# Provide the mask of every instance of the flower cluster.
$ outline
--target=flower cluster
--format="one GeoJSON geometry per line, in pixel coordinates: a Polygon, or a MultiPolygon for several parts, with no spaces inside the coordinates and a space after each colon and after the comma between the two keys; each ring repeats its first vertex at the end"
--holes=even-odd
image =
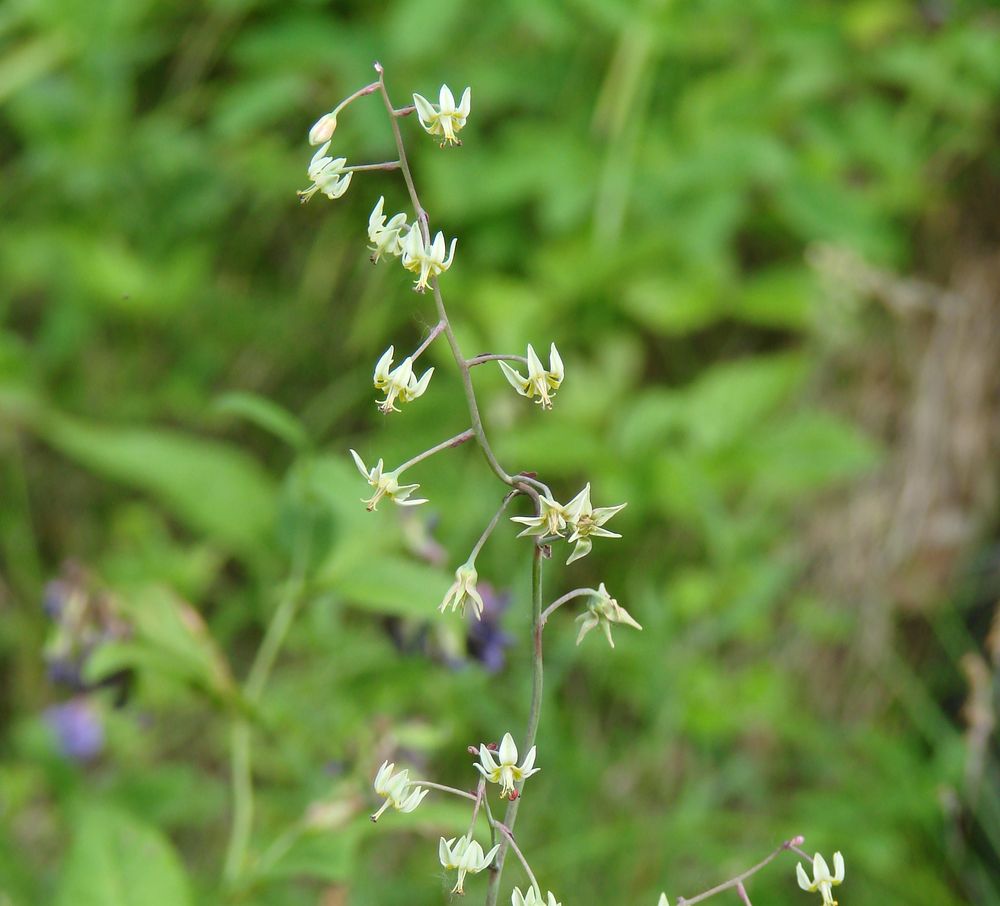
{"type": "Polygon", "coordinates": [[[575,543],[575,548],[566,562],[569,564],[587,555],[592,550],[592,537],[621,538],[619,534],[603,528],[604,524],[628,504],[622,504],[609,507],[593,508],[590,496],[589,482],[568,504],[563,505],[550,497],[541,494],[539,514],[529,517],[511,517],[513,521],[527,526],[518,536],[539,536],[545,539],[562,538],[569,532],[568,542],[575,543]]]}

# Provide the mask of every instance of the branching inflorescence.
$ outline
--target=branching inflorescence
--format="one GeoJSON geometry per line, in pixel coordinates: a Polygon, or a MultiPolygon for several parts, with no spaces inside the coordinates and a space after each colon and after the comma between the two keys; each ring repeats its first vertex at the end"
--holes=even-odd
{"type": "MultiPolygon", "coordinates": [[[[432,294],[438,321],[418,347],[394,367],[396,349],[390,345],[375,363],[373,385],[384,396],[375,403],[385,415],[419,398],[427,389],[435,369],[429,368],[418,378],[415,363],[432,342],[444,335],[460,375],[471,427],[387,471],[381,458],[371,469],[354,449],[349,452],[373,493],[362,501],[370,511],[385,499],[405,507],[428,502],[412,496],[420,485],[402,482],[403,473],[436,454],[474,439],[492,473],[506,487],[500,505],[456,575],[439,609],[482,614],[483,600],[477,588],[476,558],[515,497],[528,498],[533,514],[510,517],[533,546],[531,579],[533,678],[527,725],[522,744],[523,760],[511,733],[505,732],[501,742],[470,747],[480,779],[473,792],[425,780],[410,780],[408,771],[383,762],[374,779],[374,791],[385,800],[370,819],[376,822],[389,807],[402,812],[414,811],[431,790],[470,800],[473,815],[465,835],[439,840],[439,861],[446,870],[457,872],[453,893],[462,894],[468,876],[489,870],[485,906],[496,905],[505,858],[511,850],[524,868],[528,882],[526,893],[514,887],[511,906],[560,906],[551,890],[545,897],[513,833],[525,781],[537,772],[535,739],[539,721],[543,680],[542,634],[547,621],[560,606],[580,598],[587,605],[579,617],[578,645],[591,630],[600,627],[613,648],[612,625],[642,628],[601,583],[598,588],[576,588],[543,607],[542,564],[556,541],[573,545],[567,565],[590,554],[594,538],[620,538],[604,525],[627,505],[593,507],[590,483],[564,505],[533,472],[508,473],[496,458],[483,425],[471,372],[474,367],[495,361],[515,391],[548,411],[565,377],[564,364],[554,342],[550,344],[547,368],[529,343],[526,354],[486,354],[467,359],[461,351],[446,310],[439,279],[455,262],[457,240],[439,231],[432,238],[429,215],[419,199],[400,130],[400,121],[413,113],[426,133],[441,138],[441,147],[457,146],[471,111],[471,89],[466,88],[458,105],[449,87],[441,86],[437,105],[414,93],[413,104],[396,109],[389,98],[381,65],[375,64],[378,79],[355,92],[318,120],[309,132],[309,143],[320,146],[307,169],[312,184],[298,194],[304,203],[318,193],[335,200],[347,192],[356,171],[400,171],[412,204],[412,221],[405,213],[385,214],[385,197],[380,195],[369,217],[368,236],[372,263],[396,259],[415,276],[414,291],[432,294]],[[361,97],[380,94],[397,144],[395,161],[349,166],[345,157],[333,158],[328,153],[341,111],[361,97]],[[494,816],[486,794],[491,783],[508,802],[502,820],[494,816]],[[491,839],[487,850],[475,838],[478,816],[483,815],[491,839]]],[[[800,887],[822,893],[824,906],[835,906],[830,889],[843,880],[843,860],[837,852],[833,876],[820,855],[811,860],[812,880],[797,866],[800,887]]],[[[803,838],[793,838],[747,872],[694,898],[677,900],[678,906],[687,906],[727,889],[734,889],[745,903],[750,902],[742,882],[786,850],[809,859],[799,848],[803,838]]]]}

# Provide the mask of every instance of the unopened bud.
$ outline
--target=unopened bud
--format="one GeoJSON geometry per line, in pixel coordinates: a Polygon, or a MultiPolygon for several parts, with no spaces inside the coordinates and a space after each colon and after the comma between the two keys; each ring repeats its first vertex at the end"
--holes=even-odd
{"type": "Polygon", "coordinates": [[[517,789],[513,789],[510,793],[508,798],[511,802],[519,798],[520,794],[517,789]]]}
{"type": "Polygon", "coordinates": [[[479,751],[478,747],[471,745],[467,747],[467,750],[470,755],[477,756],[479,751]]]}
{"type": "Polygon", "coordinates": [[[309,143],[314,146],[323,144],[330,140],[337,126],[337,118],[335,113],[331,112],[320,118],[312,127],[309,133],[309,143]]]}

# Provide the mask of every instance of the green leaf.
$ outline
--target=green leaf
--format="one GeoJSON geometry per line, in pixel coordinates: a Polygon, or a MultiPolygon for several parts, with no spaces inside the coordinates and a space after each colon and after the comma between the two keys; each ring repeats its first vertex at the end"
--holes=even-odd
{"type": "Polygon", "coordinates": [[[103,805],[92,804],[83,808],[75,823],[75,836],[58,888],[55,906],[189,906],[192,902],[191,891],[182,865],[168,840],[157,830],[125,812],[103,805]]]}
{"type": "Polygon", "coordinates": [[[192,527],[243,551],[258,548],[272,529],[275,512],[276,491],[271,479],[251,457],[227,445],[160,428],[121,428],[86,422],[65,416],[49,413],[36,420],[37,430],[53,447],[97,473],[151,494],[192,527]]]}
{"type": "Polygon", "coordinates": [[[231,392],[219,397],[214,404],[215,410],[221,414],[240,417],[280,439],[297,450],[301,450],[309,446],[309,438],[306,430],[298,419],[281,406],[261,396],[247,392],[231,392]]]}

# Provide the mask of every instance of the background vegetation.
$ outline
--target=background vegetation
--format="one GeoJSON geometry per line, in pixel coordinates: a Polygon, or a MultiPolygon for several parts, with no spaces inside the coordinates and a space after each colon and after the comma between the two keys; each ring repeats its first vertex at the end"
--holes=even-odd
{"type": "MultiPolygon", "coordinates": [[[[8,0],[0,12],[0,277],[0,902],[7,904],[433,904],[445,897],[435,841],[462,823],[448,802],[369,826],[371,774],[384,757],[445,782],[472,783],[466,745],[523,728],[527,698],[527,549],[501,533],[480,558],[480,575],[511,603],[485,640],[433,610],[500,493],[470,447],[419,469],[431,506],[366,514],[347,447],[393,463],[464,427],[457,380],[443,349],[428,351],[438,370],[428,395],[388,421],[375,412],[369,371],[384,347],[414,345],[434,315],[399,267],[372,268],[363,249],[366,216],[380,193],[394,210],[404,202],[395,176],[359,174],[344,199],[301,207],[310,123],[384,64],[394,99],[472,85],[474,106],[461,149],[445,152],[407,121],[417,178],[435,224],[460,240],[446,290],[466,349],[516,352],[557,339],[569,375],[551,414],[527,405],[491,370],[476,375],[503,461],[538,470],[565,497],[592,479],[598,505],[630,501],[615,526],[624,534],[572,568],[548,571],[548,596],[602,579],[645,628],[608,649],[593,635],[577,650],[569,613],[550,624],[539,764],[517,831],[541,879],[567,903],[653,903],[659,891],[690,895],[743,868],[795,832],[820,851],[844,850],[850,905],[1000,903],[1000,805],[994,740],[998,639],[987,635],[997,597],[997,401],[1000,19],[994,4],[943,0],[557,0],[341,2],[8,0]],[[302,607],[259,707],[253,709],[257,807],[248,872],[233,892],[218,886],[230,819],[228,733],[248,705],[238,692],[270,614],[290,594],[302,607]]],[[[355,162],[387,159],[392,140],[376,97],[344,114],[333,147],[355,162]]],[[[805,902],[787,862],[753,880],[754,902],[805,902]]]]}

